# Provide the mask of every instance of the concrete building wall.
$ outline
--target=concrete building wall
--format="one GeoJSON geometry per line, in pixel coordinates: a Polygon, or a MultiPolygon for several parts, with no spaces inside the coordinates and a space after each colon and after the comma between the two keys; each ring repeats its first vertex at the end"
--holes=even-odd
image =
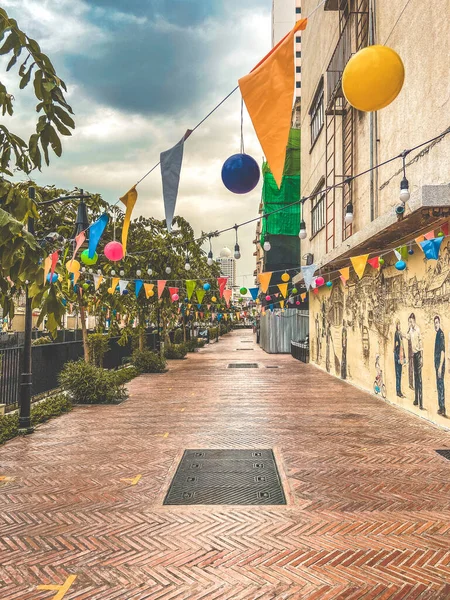
{"type": "MultiPolygon", "coordinates": [[[[320,289],[318,294],[310,294],[310,317],[311,361],[333,374],[381,396],[382,387],[377,393],[374,387],[377,370],[382,370],[387,399],[436,423],[448,427],[448,421],[438,414],[438,397],[434,353],[436,334],[433,318],[438,314],[445,337],[446,357],[444,383],[450,385],[450,321],[448,310],[450,287],[447,276],[450,271],[450,251],[447,239],[443,242],[440,261],[426,261],[421,250],[414,243],[415,253],[409,259],[406,271],[400,272],[390,265],[377,272],[368,266],[362,281],[355,281],[356,275],[343,287],[336,269],[351,265],[348,254],[355,247],[354,255],[365,253],[359,249],[371,238],[371,256],[385,252],[398,241],[393,232],[390,245],[383,244],[381,238],[399,225],[394,211],[399,199],[402,161],[400,159],[378,169],[373,178],[373,216],[371,212],[371,178],[367,174],[353,182],[354,223],[351,235],[345,240],[342,227],[344,208],[341,190],[336,193],[334,248],[327,248],[325,227],[313,237],[311,230],[311,200],[305,203],[303,213],[309,235],[302,243],[302,256],[310,252],[325,276],[328,271],[333,281],[333,287],[320,289]],[[414,312],[423,340],[423,410],[413,404],[415,398],[414,383],[408,340],[404,340],[406,363],[402,366],[401,391],[406,397],[397,397],[394,357],[394,338],[397,320],[404,335],[408,329],[408,315],[414,312]],[[347,258],[338,258],[347,252],[347,258]]],[[[366,1],[374,9],[374,42],[389,46],[398,52],[404,63],[406,76],[402,91],[392,104],[373,115],[374,141],[372,164],[377,164],[445,131],[450,125],[450,80],[448,76],[448,58],[450,54],[450,23],[441,16],[450,14],[450,0],[436,0],[424,9],[421,0],[393,2],[389,0],[366,1]]],[[[310,108],[320,80],[324,78],[324,109],[328,103],[326,70],[337,44],[339,35],[339,11],[320,9],[315,12],[302,36],[302,92],[301,125],[303,131],[301,155],[302,195],[310,195],[321,180],[326,180],[326,123],[313,146],[310,137],[310,108]]],[[[436,212],[436,224],[446,217],[450,203],[450,134],[437,142],[413,152],[407,158],[407,176],[412,197],[407,204],[402,234],[412,240],[420,233],[435,228],[422,218],[418,211],[428,193],[436,194],[443,212],[436,212]]],[[[368,113],[354,112],[353,175],[371,167],[370,134],[371,118],[368,113]]],[[[336,165],[342,165],[342,117],[336,116],[336,165]]],[[[303,14],[309,14],[318,3],[314,0],[302,0],[303,14]]],[[[392,254],[384,256],[387,265],[394,263],[392,254]]],[[[353,9],[359,1],[348,3],[353,9]]],[[[325,6],[337,4],[330,0],[325,6]]]]}

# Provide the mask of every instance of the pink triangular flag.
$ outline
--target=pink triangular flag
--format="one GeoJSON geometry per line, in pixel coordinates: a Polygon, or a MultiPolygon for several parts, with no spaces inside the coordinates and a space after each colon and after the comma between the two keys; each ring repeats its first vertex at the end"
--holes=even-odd
{"type": "Polygon", "coordinates": [[[228,277],[218,277],[217,280],[219,287],[220,298],[222,298],[228,279],[228,277]]]}
{"type": "Polygon", "coordinates": [[[76,243],[74,252],[72,257],[71,262],[75,259],[76,254],[79,249],[84,242],[86,238],[86,236],[84,232],[80,232],[75,238],[75,243],[76,243]]]}
{"type": "Polygon", "coordinates": [[[52,282],[54,273],[59,256],[59,251],[56,251],[51,254],[51,265],[50,278],[50,282],[52,282]]]}
{"type": "Polygon", "coordinates": [[[160,299],[165,287],[167,280],[159,280],[157,281],[158,295],[158,299],[160,299]]]}
{"type": "Polygon", "coordinates": [[[223,295],[226,301],[227,306],[231,305],[230,304],[230,300],[232,295],[232,290],[228,289],[225,289],[223,293],[223,295]]]}
{"type": "Polygon", "coordinates": [[[430,240],[434,238],[435,237],[434,232],[434,230],[432,230],[424,235],[424,237],[426,240],[430,240]]]}

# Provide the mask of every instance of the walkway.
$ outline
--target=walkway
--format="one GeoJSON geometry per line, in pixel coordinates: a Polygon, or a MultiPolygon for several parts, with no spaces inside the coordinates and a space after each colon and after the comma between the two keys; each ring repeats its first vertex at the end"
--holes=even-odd
{"type": "Polygon", "coordinates": [[[130,399],[118,407],[82,407],[39,428],[32,436],[13,440],[0,448],[0,475],[8,477],[0,489],[0,599],[5,600],[260,600],[450,599],[450,462],[435,453],[435,449],[450,447],[450,435],[428,424],[288,356],[268,356],[255,345],[250,331],[236,332],[183,361],[172,361],[167,374],[142,376],[130,383],[130,399]],[[289,505],[272,507],[162,506],[162,499],[182,453],[185,448],[274,448],[284,476],[289,505]],[[259,362],[259,369],[227,369],[228,362],[259,362]]]}

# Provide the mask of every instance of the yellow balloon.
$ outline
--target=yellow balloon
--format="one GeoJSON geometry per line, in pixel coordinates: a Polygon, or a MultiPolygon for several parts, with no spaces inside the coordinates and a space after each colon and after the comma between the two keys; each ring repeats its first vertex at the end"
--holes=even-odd
{"type": "Polygon", "coordinates": [[[282,281],[284,282],[288,282],[290,279],[290,277],[288,273],[283,273],[281,276],[282,281]]]}
{"type": "Polygon", "coordinates": [[[66,263],[66,268],[69,273],[75,273],[80,271],[81,266],[79,262],[75,259],[73,260],[71,260],[66,263]]]}
{"type": "Polygon", "coordinates": [[[217,299],[214,295],[211,299],[211,301],[215,303],[217,300],[217,299]]]}
{"type": "Polygon", "coordinates": [[[151,291],[148,292],[148,296],[151,297],[153,297],[155,293],[152,289],[151,291]]]}
{"type": "Polygon", "coordinates": [[[113,288],[111,286],[109,289],[108,287],[108,292],[109,294],[113,294],[114,292],[113,288]]]}
{"type": "Polygon", "coordinates": [[[379,110],[389,105],[401,91],[404,81],[405,74],[403,62],[398,54],[390,48],[382,45],[374,45],[365,48],[356,53],[349,61],[344,70],[342,78],[342,86],[345,97],[352,106],[358,110],[368,112],[379,110]]]}

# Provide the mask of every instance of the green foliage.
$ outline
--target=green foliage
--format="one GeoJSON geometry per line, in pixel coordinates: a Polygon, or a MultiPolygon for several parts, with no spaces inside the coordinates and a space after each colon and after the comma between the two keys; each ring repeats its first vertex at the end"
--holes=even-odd
{"type": "Polygon", "coordinates": [[[207,343],[207,340],[205,339],[197,338],[197,346],[199,349],[204,347],[207,343]]]}
{"type": "MultiPolygon", "coordinates": [[[[36,125],[36,130],[29,139],[28,144],[18,136],[10,132],[4,125],[0,125],[0,172],[12,176],[13,168],[29,173],[36,168],[41,169],[43,153],[46,164],[49,165],[49,147],[59,157],[62,153],[62,147],[59,135],[70,136],[75,124],[71,116],[72,110],[65,100],[63,91],[67,91],[65,84],[58,76],[48,56],[42,53],[38,43],[21,30],[15,20],[9,17],[5,10],[0,7],[0,38],[3,42],[0,48],[0,55],[11,56],[6,69],[8,71],[17,63],[19,56],[23,53],[18,72],[20,80],[19,88],[24,89],[33,78],[34,93],[38,101],[36,111],[39,115],[36,125]]],[[[14,96],[8,92],[4,84],[0,83],[0,106],[3,117],[13,115],[14,96]]]]}
{"type": "Polygon", "coordinates": [[[104,356],[109,349],[109,339],[107,335],[99,333],[93,334],[88,334],[89,359],[92,364],[98,367],[103,367],[103,360],[104,356]]]}
{"type": "Polygon", "coordinates": [[[139,375],[140,371],[134,366],[130,366],[128,367],[122,368],[114,372],[115,377],[118,384],[124,384],[130,381],[139,375]]]}
{"type": "Polygon", "coordinates": [[[217,327],[210,327],[209,330],[209,336],[210,340],[215,339],[217,336],[217,331],[218,331],[217,327]]]}
{"type": "Polygon", "coordinates": [[[219,332],[221,336],[227,334],[228,332],[227,326],[225,324],[221,323],[219,327],[219,332]]]}
{"type": "Polygon", "coordinates": [[[61,387],[69,392],[70,397],[74,403],[87,404],[98,404],[115,403],[125,398],[126,394],[122,384],[118,380],[116,376],[116,372],[105,370],[92,364],[80,360],[73,362],[67,362],[59,376],[59,382],[61,387]]]}
{"type": "Polygon", "coordinates": [[[174,335],[174,343],[177,344],[183,343],[184,340],[183,331],[181,328],[179,328],[175,330],[174,335]]]}
{"type": "Polygon", "coordinates": [[[182,359],[186,356],[187,352],[187,347],[183,344],[173,344],[166,347],[164,354],[166,359],[182,359]]]}
{"type": "Polygon", "coordinates": [[[49,344],[54,342],[53,341],[52,338],[48,336],[42,336],[42,337],[35,339],[32,340],[32,346],[37,346],[49,344]]]}
{"type": "MultiPolygon", "coordinates": [[[[31,413],[31,420],[33,426],[46,421],[53,417],[69,412],[73,407],[69,398],[64,394],[58,394],[58,395],[50,397],[32,406],[31,413]]],[[[19,416],[17,412],[16,413],[0,416],[0,444],[14,437],[18,434],[19,424],[19,416]]]]}
{"type": "Polygon", "coordinates": [[[142,351],[136,350],[133,354],[132,358],[132,362],[140,373],[161,373],[165,371],[166,365],[166,359],[158,354],[147,349],[142,351]]]}

